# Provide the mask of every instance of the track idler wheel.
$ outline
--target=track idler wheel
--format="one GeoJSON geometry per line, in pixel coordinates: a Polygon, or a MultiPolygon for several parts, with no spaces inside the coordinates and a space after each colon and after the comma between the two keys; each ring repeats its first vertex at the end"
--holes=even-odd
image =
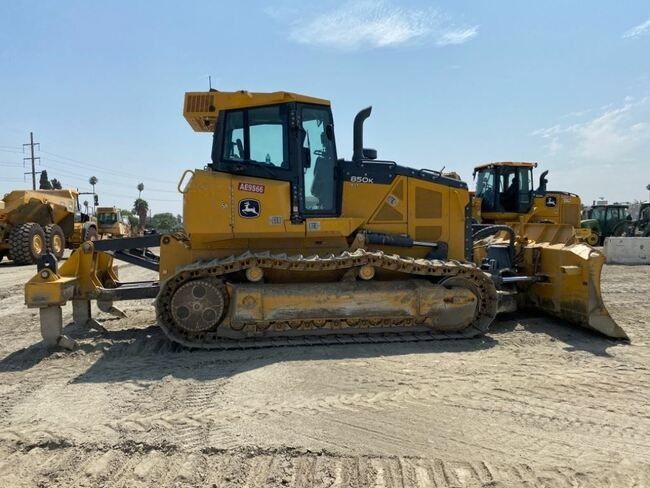
{"type": "Polygon", "coordinates": [[[220,282],[210,279],[195,279],[180,286],[174,293],[171,300],[171,314],[177,326],[187,332],[194,333],[206,332],[215,330],[225,314],[228,302],[227,295],[225,288],[220,282]]]}
{"type": "Polygon", "coordinates": [[[466,289],[472,292],[477,297],[477,306],[474,313],[474,317],[472,323],[473,327],[482,333],[486,332],[497,313],[497,299],[496,290],[492,289],[483,290],[473,281],[461,276],[454,276],[441,280],[439,284],[448,288],[453,288],[457,287],[466,289]],[[493,300],[487,300],[488,306],[486,310],[481,310],[480,304],[485,300],[485,294],[489,294],[493,293],[493,300]]]}

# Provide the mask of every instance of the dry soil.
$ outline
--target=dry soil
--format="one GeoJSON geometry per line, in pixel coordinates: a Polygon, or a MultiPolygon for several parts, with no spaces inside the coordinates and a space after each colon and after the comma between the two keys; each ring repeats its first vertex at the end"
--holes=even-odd
{"type": "MultiPolygon", "coordinates": [[[[99,314],[109,332],[99,333],[68,325],[65,331],[82,344],[76,352],[49,352],[41,345],[37,312],[24,307],[22,287],[34,271],[32,267],[14,267],[5,261],[0,266],[0,487],[45,486],[271,486],[492,487],[515,486],[650,486],[650,267],[606,266],[603,275],[603,292],[611,314],[630,334],[631,344],[613,341],[543,316],[511,316],[500,319],[484,339],[441,342],[294,347],[228,352],[188,351],[170,344],[156,327],[151,301],[122,303],[129,318],[118,320],[99,314]]],[[[121,266],[122,276],[129,280],[150,279],[150,273],[131,266],[121,266]]],[[[66,323],[72,321],[70,308],[63,310],[66,323]]]]}

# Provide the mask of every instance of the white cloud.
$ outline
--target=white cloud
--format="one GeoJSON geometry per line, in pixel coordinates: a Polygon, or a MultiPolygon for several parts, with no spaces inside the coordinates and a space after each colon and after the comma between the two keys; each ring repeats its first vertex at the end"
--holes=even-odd
{"type": "Polygon", "coordinates": [[[624,33],[623,32],[622,38],[626,39],[630,39],[634,38],[650,33],[650,18],[643,23],[633,27],[628,30],[624,33]]]}
{"type": "Polygon", "coordinates": [[[566,149],[566,156],[579,161],[602,162],[614,162],[624,160],[630,161],[637,159],[642,149],[650,144],[650,124],[644,121],[648,118],[648,96],[638,100],[629,96],[624,98],[623,104],[617,107],[610,105],[604,107],[598,115],[585,121],[566,126],[558,125],[534,131],[531,135],[540,137],[546,140],[546,147],[550,155],[556,155],[566,149]]]}
{"type": "Polygon", "coordinates": [[[430,41],[439,46],[465,43],[478,35],[479,26],[455,26],[436,10],[399,7],[393,5],[384,0],[363,0],[346,4],[334,10],[319,14],[309,19],[302,19],[294,23],[290,30],[289,39],[302,44],[327,46],[345,50],[354,50],[366,48],[375,48],[430,41]]]}
{"type": "Polygon", "coordinates": [[[471,27],[463,28],[455,30],[448,31],[441,34],[436,42],[437,45],[441,46],[461,44],[465,43],[472,39],[478,35],[478,26],[473,26],[471,27]]]}
{"type": "Polygon", "coordinates": [[[566,117],[559,117],[563,122],[531,132],[531,136],[539,138],[543,145],[542,151],[537,154],[543,167],[552,170],[552,187],[578,193],[585,203],[604,195],[609,201],[630,201],[634,199],[647,198],[646,185],[650,180],[650,166],[647,161],[650,149],[650,96],[633,98],[626,97],[616,104],[610,104],[592,110],[582,111],[584,115],[573,114],[569,123],[566,117]]]}

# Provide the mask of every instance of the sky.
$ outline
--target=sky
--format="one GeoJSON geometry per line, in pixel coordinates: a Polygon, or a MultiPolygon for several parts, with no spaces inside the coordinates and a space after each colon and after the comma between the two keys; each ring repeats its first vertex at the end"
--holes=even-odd
{"type": "Polygon", "coordinates": [[[0,193],[31,186],[22,148],[33,130],[42,168],[66,186],[90,192],[89,176],[96,176],[100,204],[131,208],[141,181],[152,212],[182,213],[182,198],[175,188],[184,169],[202,168],[210,160],[211,134],[194,133],[182,117],[183,92],[208,90],[208,75],[217,90],[291,91],[332,100],[339,157],[352,155],[352,121],[357,111],[372,104],[374,113],[366,123],[365,144],[378,150],[380,159],[390,159],[411,167],[455,171],[473,188],[472,167],[489,161],[537,161],[539,172],[549,169],[549,189],[577,192],[585,203],[603,197],[611,201],[647,200],[650,181],[650,4],[646,1],[439,1],[342,0],[190,1],[0,1],[0,193]]]}

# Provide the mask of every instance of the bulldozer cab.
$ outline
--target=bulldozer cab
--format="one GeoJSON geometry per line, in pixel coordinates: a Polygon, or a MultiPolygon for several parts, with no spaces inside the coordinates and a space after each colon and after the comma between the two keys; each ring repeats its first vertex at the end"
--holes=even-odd
{"type": "Polygon", "coordinates": [[[494,163],[475,168],[474,175],[476,179],[476,196],[481,198],[481,213],[510,213],[525,214],[530,211],[533,201],[532,169],[537,165],[533,163],[494,163]]]}
{"type": "MultiPolygon", "coordinates": [[[[221,111],[216,125],[212,154],[212,169],[239,175],[291,182],[293,203],[301,216],[337,216],[340,212],[340,186],[336,176],[337,157],[330,106],[293,102],[281,104],[221,111]]],[[[253,216],[257,209],[251,200],[248,207],[240,210],[244,213],[253,216]]]]}

